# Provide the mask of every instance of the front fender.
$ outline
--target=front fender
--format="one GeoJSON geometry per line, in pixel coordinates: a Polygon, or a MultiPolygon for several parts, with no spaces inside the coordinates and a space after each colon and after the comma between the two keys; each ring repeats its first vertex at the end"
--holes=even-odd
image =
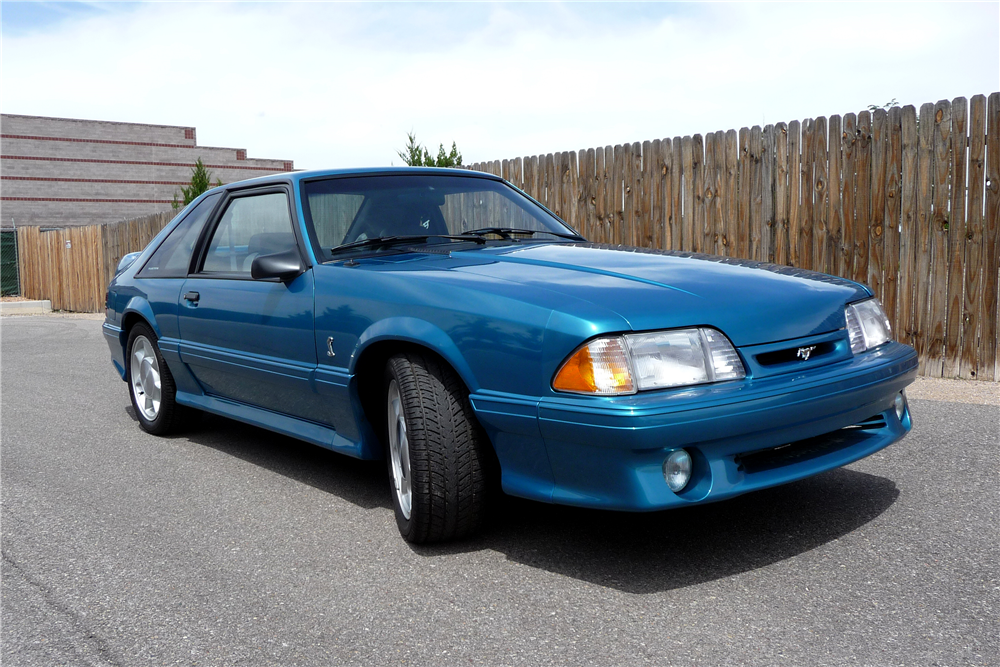
{"type": "Polygon", "coordinates": [[[349,367],[350,374],[355,375],[357,363],[367,348],[376,343],[387,340],[408,342],[428,348],[446,360],[459,375],[471,392],[477,391],[480,386],[474,373],[454,342],[446,332],[427,321],[411,317],[390,317],[378,321],[372,324],[362,333],[352,354],[349,367]]]}

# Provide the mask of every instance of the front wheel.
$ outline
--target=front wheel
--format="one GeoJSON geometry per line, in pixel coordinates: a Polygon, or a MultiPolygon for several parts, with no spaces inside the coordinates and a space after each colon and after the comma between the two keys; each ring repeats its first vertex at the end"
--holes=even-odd
{"type": "Polygon", "coordinates": [[[489,443],[474,415],[464,385],[454,372],[439,360],[417,353],[408,353],[391,357],[385,369],[386,425],[385,439],[394,509],[400,533],[410,543],[428,543],[458,539],[474,533],[481,525],[486,508],[489,443]]]}

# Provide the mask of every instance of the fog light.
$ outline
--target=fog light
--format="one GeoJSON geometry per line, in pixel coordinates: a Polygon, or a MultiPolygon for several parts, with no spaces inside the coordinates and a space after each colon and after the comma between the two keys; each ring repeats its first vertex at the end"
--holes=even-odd
{"type": "Polygon", "coordinates": [[[691,476],[692,466],[692,459],[690,455],[686,450],[680,449],[670,453],[663,463],[663,474],[666,482],[671,491],[678,492],[682,490],[687,484],[691,476]]]}
{"type": "Polygon", "coordinates": [[[901,392],[896,395],[894,402],[895,411],[898,418],[901,422],[905,414],[906,408],[906,401],[904,392],[901,392]]]}

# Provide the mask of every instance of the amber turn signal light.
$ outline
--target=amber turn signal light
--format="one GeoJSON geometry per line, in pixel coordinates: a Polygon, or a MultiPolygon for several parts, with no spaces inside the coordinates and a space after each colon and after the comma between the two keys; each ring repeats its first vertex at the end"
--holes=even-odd
{"type": "Polygon", "coordinates": [[[636,392],[623,339],[619,337],[594,339],[582,346],[570,356],[557,373],[553,381],[553,388],[558,391],[590,394],[609,395],[630,394],[636,392]]]}

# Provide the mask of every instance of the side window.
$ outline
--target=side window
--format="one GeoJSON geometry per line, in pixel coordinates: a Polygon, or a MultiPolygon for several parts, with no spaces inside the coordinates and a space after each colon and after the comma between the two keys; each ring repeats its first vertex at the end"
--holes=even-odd
{"type": "Polygon", "coordinates": [[[285,251],[296,247],[296,242],[292,229],[287,199],[285,193],[269,193],[235,198],[230,202],[212,236],[203,265],[203,271],[250,274],[253,259],[260,255],[266,255],[285,251]]]}
{"type": "Polygon", "coordinates": [[[162,243],[149,259],[137,277],[146,278],[170,278],[183,277],[187,275],[194,247],[204,226],[222,194],[216,194],[206,198],[186,216],[162,243]]]}

